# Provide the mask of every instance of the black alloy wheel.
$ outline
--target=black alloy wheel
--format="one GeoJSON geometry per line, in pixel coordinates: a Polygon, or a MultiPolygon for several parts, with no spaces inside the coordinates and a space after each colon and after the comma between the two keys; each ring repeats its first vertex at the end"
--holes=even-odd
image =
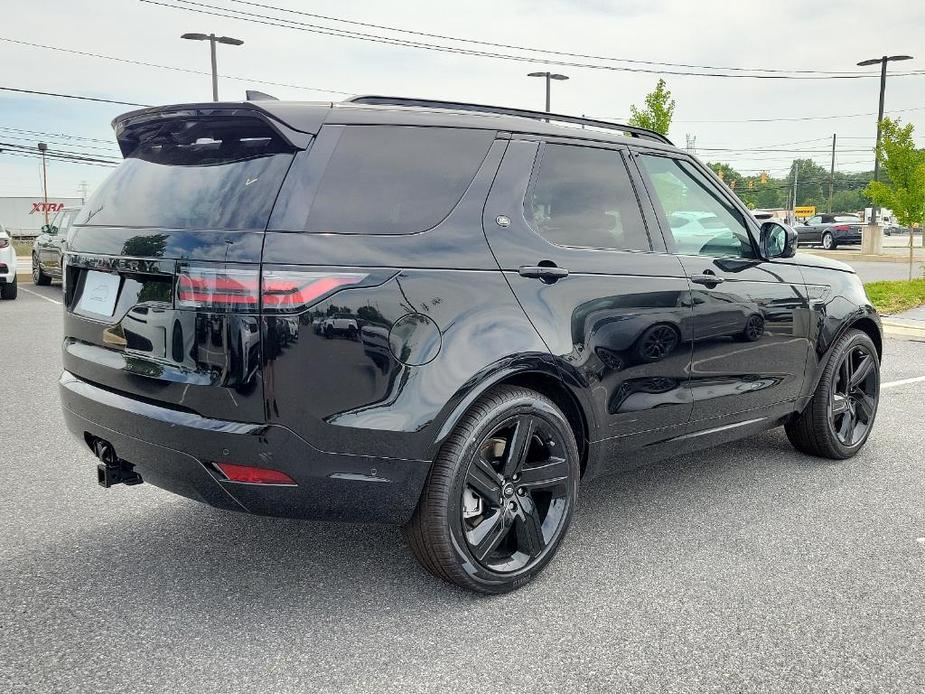
{"type": "Polygon", "coordinates": [[[765,321],[763,317],[754,313],[747,320],[742,336],[745,341],[756,341],[763,335],[765,327],[765,321]]]}
{"type": "Polygon", "coordinates": [[[432,467],[421,500],[405,532],[415,556],[432,574],[468,589],[486,593],[503,593],[525,585],[549,563],[565,534],[576,506],[579,470],[579,454],[571,426],[554,403],[541,394],[521,387],[501,386],[490,391],[472,406],[442,447],[432,467]]]}
{"type": "Polygon", "coordinates": [[[663,324],[654,326],[646,330],[639,339],[638,350],[639,357],[643,360],[649,362],[660,361],[672,353],[680,343],[680,337],[677,331],[673,326],[663,324]]]}
{"type": "Polygon", "coordinates": [[[829,422],[835,435],[842,444],[849,447],[866,437],[874,420],[879,392],[879,379],[875,364],[878,358],[869,352],[864,345],[856,345],[842,357],[829,403],[829,422]]]}
{"type": "Polygon", "coordinates": [[[835,345],[812,398],[806,408],[785,425],[788,438],[798,450],[813,455],[838,460],[852,457],[862,448],[872,430],[878,408],[880,381],[880,362],[878,352],[870,337],[863,331],[852,329],[842,336],[835,345]]]}
{"type": "Polygon", "coordinates": [[[500,573],[520,570],[538,558],[557,534],[565,518],[570,500],[568,491],[569,465],[564,457],[565,445],[558,433],[540,419],[530,414],[520,414],[503,423],[484,439],[477,455],[469,462],[461,508],[463,528],[468,548],[477,562],[489,570],[500,573]]]}

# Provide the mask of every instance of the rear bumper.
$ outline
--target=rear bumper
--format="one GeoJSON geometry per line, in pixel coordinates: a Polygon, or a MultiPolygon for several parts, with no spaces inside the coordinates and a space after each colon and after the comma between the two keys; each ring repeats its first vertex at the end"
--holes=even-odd
{"type": "Polygon", "coordinates": [[[58,382],[67,429],[84,442],[100,437],[111,444],[119,458],[132,464],[143,480],[164,489],[219,508],[273,516],[356,522],[404,523],[411,516],[428,473],[430,463],[423,461],[334,454],[317,450],[285,427],[215,420],[142,401],[93,385],[65,371],[58,382]],[[282,470],[298,483],[294,486],[246,484],[228,481],[212,465],[221,461],[282,470]]]}
{"type": "Polygon", "coordinates": [[[862,244],[862,235],[859,231],[858,233],[852,233],[834,234],[835,241],[839,244],[862,244]]]}

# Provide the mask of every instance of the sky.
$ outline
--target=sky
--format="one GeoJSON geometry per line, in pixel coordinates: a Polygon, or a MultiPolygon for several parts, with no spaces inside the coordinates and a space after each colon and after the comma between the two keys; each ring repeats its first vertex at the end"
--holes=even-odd
{"type": "MultiPolygon", "coordinates": [[[[682,147],[694,136],[698,155],[705,161],[726,161],[744,174],[766,169],[783,176],[794,157],[811,157],[828,168],[832,134],[838,133],[837,170],[871,170],[876,116],[877,106],[879,79],[768,80],[658,74],[546,64],[541,54],[525,54],[530,60],[512,61],[391,45],[260,24],[275,16],[315,25],[501,53],[516,51],[409,35],[286,13],[232,0],[201,0],[205,4],[254,13],[245,21],[178,9],[198,6],[183,0],[3,0],[0,14],[0,86],[72,94],[152,105],[210,100],[208,43],[180,40],[181,32],[213,32],[243,39],[243,47],[219,46],[218,73],[246,80],[219,79],[222,99],[242,100],[245,88],[255,88],[286,100],[340,100],[351,94],[382,94],[464,101],[543,110],[544,80],[525,77],[528,71],[551,70],[567,74],[570,80],[553,83],[553,112],[623,120],[663,76],[677,103],[670,138],[682,147]],[[191,74],[23,45],[16,40],[207,73],[191,74]],[[289,84],[270,87],[257,80],[289,84]]],[[[925,3],[920,0],[736,2],[732,0],[517,0],[456,3],[408,1],[252,0],[274,7],[466,39],[615,58],[712,66],[787,70],[858,71],[857,60],[906,53],[919,59],[890,65],[891,72],[920,71],[917,75],[891,77],[887,84],[886,111],[916,125],[916,140],[925,145],[925,3]]],[[[40,138],[54,148],[92,156],[119,157],[110,126],[112,118],[134,107],[0,92],[0,142],[34,147],[40,138]]],[[[41,194],[40,160],[11,154],[0,151],[0,196],[41,194]]],[[[91,191],[112,171],[107,167],[51,161],[48,171],[49,196],[76,196],[83,181],[91,191]]],[[[645,65],[545,55],[546,59],[660,70],[645,65]]]]}

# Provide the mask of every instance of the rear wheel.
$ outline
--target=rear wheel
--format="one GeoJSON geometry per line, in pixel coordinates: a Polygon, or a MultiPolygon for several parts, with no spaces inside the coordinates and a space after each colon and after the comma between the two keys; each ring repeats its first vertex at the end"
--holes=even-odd
{"type": "Polygon", "coordinates": [[[32,259],[32,275],[34,284],[42,286],[49,285],[51,282],[51,278],[49,275],[45,274],[36,255],[33,254],[32,259]]]}
{"type": "Polygon", "coordinates": [[[837,243],[833,236],[830,232],[825,232],[822,237],[822,247],[827,250],[833,250],[837,248],[837,243]]]}
{"type": "Polygon", "coordinates": [[[879,401],[880,365],[875,346],[867,334],[858,330],[850,330],[836,345],[811,401],[804,411],[785,427],[789,440],[799,451],[832,459],[844,459],[854,456],[866,442],[874,422],[879,401]]]}
{"type": "Polygon", "coordinates": [[[0,299],[5,300],[11,300],[16,299],[18,292],[18,288],[16,276],[14,275],[11,283],[0,285],[0,299]]]}
{"type": "Polygon", "coordinates": [[[667,324],[657,324],[645,330],[636,343],[636,355],[639,360],[645,362],[655,362],[665,358],[675,350],[680,342],[680,334],[674,326],[667,324]]]}
{"type": "Polygon", "coordinates": [[[579,454],[572,429],[559,409],[546,397],[521,387],[501,386],[489,392],[473,406],[446,441],[435,460],[417,509],[404,532],[418,561],[434,575],[462,587],[485,593],[504,593],[526,584],[550,562],[567,530],[576,504],[579,472],[579,454]]]}

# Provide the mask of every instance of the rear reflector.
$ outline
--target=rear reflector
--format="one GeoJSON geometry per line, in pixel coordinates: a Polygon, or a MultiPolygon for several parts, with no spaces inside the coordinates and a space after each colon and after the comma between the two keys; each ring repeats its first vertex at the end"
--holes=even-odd
{"type": "Polygon", "coordinates": [[[295,481],[285,473],[276,470],[226,463],[214,463],[215,467],[226,476],[229,481],[253,484],[280,485],[296,485],[295,481]]]}

